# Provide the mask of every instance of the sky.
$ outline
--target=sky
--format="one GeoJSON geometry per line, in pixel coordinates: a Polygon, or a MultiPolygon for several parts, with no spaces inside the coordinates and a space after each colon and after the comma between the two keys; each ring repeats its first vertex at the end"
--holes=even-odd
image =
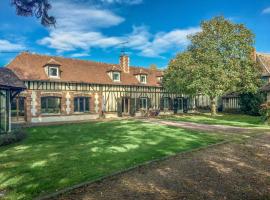
{"type": "Polygon", "coordinates": [[[15,8],[10,5],[10,0],[0,0],[0,66],[4,66],[12,60],[16,55],[16,53],[2,53],[8,51],[14,52],[29,51],[34,53],[75,58],[77,59],[92,60],[102,62],[115,63],[119,63],[119,56],[123,47],[130,58],[131,65],[148,67],[152,64],[156,64],[160,68],[166,67],[169,61],[178,53],[185,50],[189,42],[186,36],[200,31],[200,22],[221,15],[235,23],[242,23],[256,35],[256,50],[260,52],[270,53],[270,0],[55,0],[51,0],[52,8],[49,13],[55,17],[57,21],[56,27],[47,28],[42,26],[39,20],[33,17],[21,17],[16,15],[15,8]]]}

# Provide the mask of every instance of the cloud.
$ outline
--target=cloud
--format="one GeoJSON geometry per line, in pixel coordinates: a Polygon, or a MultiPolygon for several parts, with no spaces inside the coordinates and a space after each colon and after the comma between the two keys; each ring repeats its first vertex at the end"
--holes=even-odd
{"type": "Polygon", "coordinates": [[[80,52],[82,53],[77,53],[71,54],[71,57],[77,58],[82,57],[86,57],[90,56],[90,54],[86,52],[80,52]]]}
{"type": "Polygon", "coordinates": [[[187,46],[189,42],[187,38],[188,35],[193,34],[200,31],[200,28],[190,28],[186,29],[176,29],[169,32],[162,32],[155,34],[154,38],[148,43],[142,47],[141,55],[143,55],[149,57],[157,57],[162,54],[167,52],[168,51],[173,49],[178,50],[187,46]]]}
{"type": "Polygon", "coordinates": [[[55,49],[59,52],[63,52],[79,50],[89,51],[93,48],[100,48],[104,49],[109,48],[121,48],[120,44],[124,42],[129,42],[125,46],[126,48],[137,51],[141,56],[148,57],[160,57],[160,55],[169,51],[170,50],[175,50],[177,51],[187,46],[189,41],[188,42],[187,36],[196,32],[200,31],[200,28],[176,29],[169,32],[159,32],[155,34],[150,33],[147,27],[142,26],[140,27],[133,27],[133,31],[131,33],[120,36],[107,36],[97,31],[93,31],[85,32],[81,31],[63,32],[55,31],[51,32],[49,36],[42,39],[38,41],[39,44],[55,49]]]}
{"type": "Polygon", "coordinates": [[[25,49],[26,48],[23,44],[13,43],[7,40],[4,40],[0,39],[0,51],[20,51],[25,49]]]}
{"type": "Polygon", "coordinates": [[[270,14],[270,7],[266,7],[268,8],[263,9],[262,14],[270,14]]]}
{"type": "MultiPolygon", "coordinates": [[[[90,52],[92,48],[99,48],[103,49],[112,48],[121,48],[121,43],[128,42],[125,46],[126,46],[128,50],[132,50],[141,56],[150,57],[159,57],[170,50],[174,50],[178,51],[183,48],[188,44],[187,35],[200,31],[200,29],[198,28],[176,29],[168,32],[163,32],[151,33],[148,27],[144,26],[133,26],[132,32],[118,35],[107,35],[102,32],[102,29],[109,28],[121,24],[125,19],[110,11],[92,5],[81,3],[61,0],[54,3],[54,13],[53,14],[57,19],[58,24],[56,29],[50,29],[48,36],[38,40],[38,44],[43,45],[56,50],[58,53],[75,51],[80,51],[88,53],[90,52]]],[[[125,0],[103,0],[101,1],[117,2],[119,3],[125,0]]],[[[75,52],[74,57],[87,56],[78,54],[75,52]]],[[[135,0],[131,2],[135,3],[135,0]]],[[[140,2],[136,0],[137,3],[140,2]]]]}
{"type": "Polygon", "coordinates": [[[120,4],[135,5],[140,4],[144,1],[142,0],[99,0],[104,3],[115,4],[120,4]]]}
{"type": "Polygon", "coordinates": [[[52,10],[52,14],[57,20],[56,30],[61,31],[73,31],[92,30],[101,28],[105,28],[118,25],[124,21],[125,19],[115,14],[108,10],[104,9],[97,8],[92,5],[81,3],[68,1],[64,1],[56,1],[52,3],[53,8],[52,10]]]}
{"type": "Polygon", "coordinates": [[[107,37],[102,34],[103,33],[97,32],[82,32],[80,31],[68,32],[55,31],[49,34],[51,35],[42,39],[38,41],[39,44],[44,45],[57,50],[58,52],[71,51],[78,50],[76,49],[89,50],[93,47],[106,48],[110,47],[115,46],[122,42],[122,40],[116,37],[107,37]]]}

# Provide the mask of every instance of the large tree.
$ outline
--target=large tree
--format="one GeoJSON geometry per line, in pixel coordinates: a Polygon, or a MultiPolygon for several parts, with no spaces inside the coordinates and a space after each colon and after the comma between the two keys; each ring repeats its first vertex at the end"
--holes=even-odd
{"type": "Polygon", "coordinates": [[[17,15],[22,16],[34,16],[41,20],[41,24],[45,26],[48,26],[55,25],[56,21],[54,17],[53,16],[49,16],[48,11],[51,7],[49,0],[11,0],[11,4],[15,6],[16,7],[17,15]]]}
{"type": "Polygon", "coordinates": [[[211,111],[212,115],[216,115],[216,98],[227,92],[237,91],[238,92],[255,92],[259,85],[259,71],[255,61],[252,56],[254,49],[254,34],[242,24],[236,24],[222,17],[216,17],[208,21],[203,21],[201,24],[201,31],[193,35],[189,36],[191,43],[188,47],[187,51],[178,55],[174,60],[170,62],[168,69],[165,74],[164,85],[167,89],[172,90],[176,89],[187,94],[196,94],[200,93],[209,96],[211,103],[211,111]]]}

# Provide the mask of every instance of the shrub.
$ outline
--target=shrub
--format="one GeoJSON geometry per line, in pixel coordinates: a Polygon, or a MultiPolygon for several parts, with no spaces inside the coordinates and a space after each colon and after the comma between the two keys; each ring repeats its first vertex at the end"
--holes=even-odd
{"type": "Polygon", "coordinates": [[[249,93],[241,94],[240,97],[239,101],[240,107],[241,112],[245,114],[257,116],[261,115],[260,114],[260,105],[261,105],[265,102],[266,96],[265,98],[265,93],[260,92],[255,94],[249,93]]]}
{"type": "Polygon", "coordinates": [[[3,146],[15,143],[20,141],[24,139],[25,137],[26,139],[26,133],[22,130],[14,130],[13,132],[0,135],[0,146],[3,146]]]}
{"type": "Polygon", "coordinates": [[[270,102],[268,102],[266,103],[261,105],[260,108],[260,113],[262,117],[262,119],[265,123],[270,124],[270,102]]]}

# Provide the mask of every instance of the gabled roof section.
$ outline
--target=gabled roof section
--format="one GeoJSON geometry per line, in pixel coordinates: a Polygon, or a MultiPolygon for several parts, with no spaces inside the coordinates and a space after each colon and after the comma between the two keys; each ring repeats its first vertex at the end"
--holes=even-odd
{"type": "Polygon", "coordinates": [[[135,72],[132,74],[137,75],[148,75],[148,73],[149,75],[148,70],[141,68],[139,68],[133,71],[135,72]]]}
{"type": "Polygon", "coordinates": [[[261,53],[257,53],[256,56],[256,60],[261,67],[262,69],[262,76],[270,76],[270,54],[261,53]]]}
{"type": "Polygon", "coordinates": [[[107,72],[113,69],[121,70],[119,64],[113,64],[98,62],[82,60],[67,58],[51,56],[35,54],[32,54],[28,52],[23,52],[16,57],[12,62],[7,65],[8,68],[12,70],[18,75],[20,79],[25,80],[31,80],[48,81],[50,80],[46,74],[43,66],[51,60],[54,62],[61,64],[61,79],[53,81],[68,82],[88,83],[101,84],[124,85],[141,85],[137,79],[134,75],[137,72],[141,70],[145,71],[148,75],[147,84],[143,84],[146,86],[161,86],[157,79],[157,75],[162,71],[158,70],[152,70],[140,67],[130,67],[130,73],[122,73],[121,78],[121,82],[117,83],[113,82],[107,74],[107,72]]]}
{"type": "Polygon", "coordinates": [[[4,87],[20,89],[25,89],[26,87],[22,81],[17,77],[15,73],[10,70],[11,69],[1,67],[0,70],[0,87],[4,87]]]}
{"type": "Polygon", "coordinates": [[[116,66],[114,65],[110,67],[107,72],[113,72],[111,71],[118,72],[122,72],[122,68],[121,70],[120,66],[116,66]]]}
{"type": "Polygon", "coordinates": [[[46,63],[46,65],[50,65],[61,66],[61,63],[52,58],[46,63]]]}

